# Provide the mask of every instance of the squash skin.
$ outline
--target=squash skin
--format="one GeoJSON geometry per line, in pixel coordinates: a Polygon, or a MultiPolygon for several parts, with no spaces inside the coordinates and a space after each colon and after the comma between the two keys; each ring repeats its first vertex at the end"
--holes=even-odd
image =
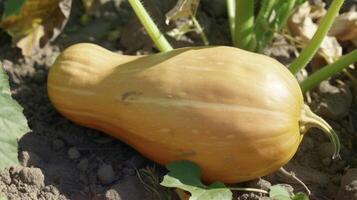
{"type": "Polygon", "coordinates": [[[277,170],[288,162],[296,152],[302,138],[299,129],[300,112],[303,106],[303,97],[299,86],[293,75],[281,64],[272,58],[231,47],[218,46],[214,47],[176,49],[170,52],[146,56],[130,56],[118,55],[96,45],[84,43],[69,47],[59,56],[49,72],[48,79],[48,94],[52,103],[61,114],[78,124],[102,131],[125,142],[153,161],[163,164],[176,160],[189,160],[198,164],[203,169],[203,179],[210,182],[219,181],[226,183],[242,182],[266,175],[277,170]]]}

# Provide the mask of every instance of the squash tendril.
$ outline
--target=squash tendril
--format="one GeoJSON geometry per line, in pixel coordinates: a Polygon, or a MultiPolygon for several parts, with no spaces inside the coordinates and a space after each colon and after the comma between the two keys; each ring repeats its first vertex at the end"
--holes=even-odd
{"type": "Polygon", "coordinates": [[[340,153],[339,155],[340,149],[340,143],[338,135],[336,133],[328,123],[323,119],[317,115],[313,113],[309,107],[305,104],[302,110],[301,114],[300,125],[300,129],[303,135],[308,129],[315,127],[315,128],[318,128],[324,132],[329,138],[334,147],[334,152],[332,158],[333,159],[340,158],[340,153]]]}

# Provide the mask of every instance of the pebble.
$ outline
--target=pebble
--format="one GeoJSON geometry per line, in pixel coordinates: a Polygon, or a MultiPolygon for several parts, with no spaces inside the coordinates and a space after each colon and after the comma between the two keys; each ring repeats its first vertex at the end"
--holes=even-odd
{"type": "Polygon", "coordinates": [[[330,84],[329,81],[324,81],[319,85],[318,90],[318,92],[321,98],[317,105],[314,106],[314,111],[321,116],[336,120],[342,119],[343,118],[348,115],[351,106],[352,98],[352,94],[348,86],[341,86],[337,87],[330,84]]]}
{"type": "Polygon", "coordinates": [[[115,179],[115,174],[113,169],[111,165],[105,164],[104,164],[98,169],[97,173],[98,179],[99,179],[101,183],[105,184],[109,184],[113,182],[115,179]]]}
{"type": "Polygon", "coordinates": [[[69,158],[73,160],[80,158],[81,154],[80,153],[76,147],[71,147],[70,149],[69,147],[68,154],[69,158]]]}
{"type": "Polygon", "coordinates": [[[106,190],[105,196],[105,200],[122,200],[120,196],[116,190],[112,189],[111,189],[107,191],[106,190]]]}
{"type": "Polygon", "coordinates": [[[56,140],[53,140],[52,145],[53,149],[56,151],[60,150],[61,149],[65,146],[65,144],[62,140],[58,139],[54,139],[56,140]]]}

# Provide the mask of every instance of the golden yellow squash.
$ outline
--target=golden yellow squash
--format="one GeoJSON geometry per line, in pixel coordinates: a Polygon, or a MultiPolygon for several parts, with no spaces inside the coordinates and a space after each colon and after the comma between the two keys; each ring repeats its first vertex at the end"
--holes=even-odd
{"type": "MultiPolygon", "coordinates": [[[[337,139],[328,125],[309,111],[308,107],[304,105],[302,93],[294,76],[282,65],[272,58],[231,47],[225,46],[176,49],[170,52],[146,56],[126,56],[116,54],[96,45],[84,43],[69,47],[59,56],[50,70],[48,78],[48,92],[51,102],[61,114],[78,124],[103,131],[125,142],[153,161],[163,164],[176,160],[189,160],[198,164],[203,170],[204,179],[208,181],[222,181],[226,183],[240,182],[266,175],[278,169],[289,161],[295,153],[301,141],[303,133],[311,126],[321,126],[336,143],[337,139]]],[[[336,155],[338,150],[338,144],[336,144],[336,155]]]]}

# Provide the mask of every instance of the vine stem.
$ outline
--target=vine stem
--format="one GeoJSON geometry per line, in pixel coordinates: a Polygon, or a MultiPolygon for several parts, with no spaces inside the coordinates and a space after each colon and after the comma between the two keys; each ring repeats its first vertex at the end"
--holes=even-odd
{"type": "Polygon", "coordinates": [[[236,14],[235,12],[236,8],[236,4],[235,6],[236,1],[234,0],[227,0],[227,11],[229,23],[229,25],[231,36],[232,42],[236,47],[235,34],[235,28],[236,14]]]}
{"type": "Polygon", "coordinates": [[[354,63],[357,62],[357,50],[355,50],[341,57],[336,61],[335,62],[324,67],[311,75],[303,81],[300,85],[302,91],[305,92],[317,86],[320,82],[341,71],[345,68],[354,63]]]}
{"type": "Polygon", "coordinates": [[[141,0],[128,0],[136,15],[139,19],[142,24],[150,37],[158,49],[162,52],[167,52],[172,50],[173,48],[172,47],[158,28],[140,1],[141,0]]]}
{"type": "Polygon", "coordinates": [[[195,16],[192,16],[192,20],[194,25],[197,29],[200,36],[205,46],[208,46],[209,44],[209,42],[207,38],[205,33],[204,33],[203,29],[195,16]]]}
{"type": "Polygon", "coordinates": [[[293,74],[295,74],[301,69],[305,67],[312,58],[316,52],[319,48],[324,38],[328,32],[335,18],[338,14],[341,7],[344,2],[344,0],[333,0],[333,1],[328,10],[325,17],[322,20],[318,28],[310,42],[308,44],[302,51],[299,57],[294,60],[290,66],[289,69],[293,74]]]}
{"type": "Polygon", "coordinates": [[[286,171],[282,166],[279,170],[282,174],[286,176],[291,178],[296,181],[303,186],[306,191],[309,197],[311,194],[311,192],[305,183],[296,176],[294,172],[290,172],[286,171]]]}
{"type": "Polygon", "coordinates": [[[255,49],[255,44],[254,23],[254,0],[236,0],[235,5],[236,3],[235,25],[235,42],[237,47],[240,48],[247,50],[252,51],[255,49]]]}

